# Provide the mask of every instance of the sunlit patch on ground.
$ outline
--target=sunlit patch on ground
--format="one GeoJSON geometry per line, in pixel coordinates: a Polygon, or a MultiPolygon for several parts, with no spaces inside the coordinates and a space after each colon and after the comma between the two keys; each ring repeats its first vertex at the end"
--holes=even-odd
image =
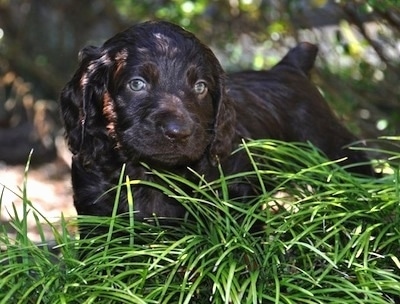
{"type": "MultiPolygon", "coordinates": [[[[72,217],[76,215],[72,200],[72,191],[70,182],[69,167],[60,161],[56,161],[37,168],[30,168],[27,180],[27,196],[36,210],[40,212],[44,217],[53,223],[59,222],[62,214],[67,218],[72,217]]],[[[0,194],[2,193],[0,216],[0,224],[6,226],[11,235],[15,232],[13,228],[9,223],[14,215],[13,204],[19,217],[23,215],[22,191],[24,180],[24,166],[10,166],[2,165],[0,168],[0,194]]],[[[35,220],[31,211],[28,216],[28,237],[33,241],[40,241],[35,220]]],[[[51,238],[53,234],[45,224],[43,228],[47,238],[51,238]]]]}

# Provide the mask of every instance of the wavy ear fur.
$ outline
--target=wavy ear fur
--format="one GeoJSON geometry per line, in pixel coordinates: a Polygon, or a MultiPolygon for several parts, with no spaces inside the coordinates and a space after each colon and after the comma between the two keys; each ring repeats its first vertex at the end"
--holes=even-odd
{"type": "Polygon", "coordinates": [[[79,68],[73,77],[62,90],[60,97],[61,112],[69,147],[74,156],[83,150],[87,151],[85,154],[95,159],[97,152],[101,152],[108,140],[103,137],[107,137],[106,124],[103,114],[104,103],[109,72],[108,71],[111,65],[111,60],[106,52],[101,48],[91,46],[82,49],[79,55],[80,63],[79,68]]]}
{"type": "Polygon", "coordinates": [[[214,127],[214,137],[209,150],[210,155],[209,156],[210,160],[213,165],[217,165],[219,161],[229,156],[232,151],[233,145],[233,140],[235,135],[236,125],[236,113],[232,103],[226,92],[225,84],[223,79],[220,80],[219,100],[216,113],[216,117],[214,127]]]}

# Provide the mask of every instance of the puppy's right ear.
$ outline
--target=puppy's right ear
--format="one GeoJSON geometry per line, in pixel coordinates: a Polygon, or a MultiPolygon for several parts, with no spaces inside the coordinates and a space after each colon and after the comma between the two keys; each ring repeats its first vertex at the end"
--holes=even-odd
{"type": "Polygon", "coordinates": [[[72,78],[63,89],[60,96],[60,102],[61,114],[65,129],[65,133],[68,143],[70,149],[73,154],[79,153],[84,145],[90,144],[90,137],[93,137],[95,131],[96,125],[104,120],[98,116],[102,115],[102,100],[107,86],[108,78],[108,71],[111,61],[107,53],[100,47],[89,46],[81,50],[79,54],[79,67],[72,78]]]}

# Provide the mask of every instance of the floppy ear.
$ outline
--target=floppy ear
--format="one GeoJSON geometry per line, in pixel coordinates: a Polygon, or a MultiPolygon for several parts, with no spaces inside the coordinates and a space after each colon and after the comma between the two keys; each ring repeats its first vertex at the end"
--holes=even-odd
{"type": "Polygon", "coordinates": [[[83,150],[88,151],[87,155],[92,155],[102,149],[102,142],[107,142],[103,137],[107,136],[106,127],[106,123],[103,115],[106,97],[108,96],[107,89],[108,78],[111,61],[108,55],[102,48],[94,47],[87,47],[82,49],[79,55],[80,63],[79,67],[72,79],[66,85],[61,92],[60,99],[61,112],[69,147],[73,154],[77,154],[83,150]]]}
{"type": "Polygon", "coordinates": [[[209,156],[210,160],[213,165],[217,165],[219,160],[221,160],[229,156],[232,151],[233,143],[234,138],[236,129],[236,113],[231,100],[230,99],[227,94],[225,87],[224,79],[220,79],[219,87],[219,92],[218,97],[213,97],[218,99],[216,110],[216,116],[214,126],[214,137],[211,143],[209,151],[209,156]]]}

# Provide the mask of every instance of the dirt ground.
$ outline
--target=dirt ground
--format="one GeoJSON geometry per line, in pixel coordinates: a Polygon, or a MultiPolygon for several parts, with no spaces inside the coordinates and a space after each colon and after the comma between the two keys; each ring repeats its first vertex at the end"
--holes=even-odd
{"type": "MultiPolygon", "coordinates": [[[[59,222],[62,214],[67,218],[73,218],[76,214],[72,201],[72,194],[69,171],[69,165],[60,158],[55,161],[38,167],[33,167],[29,169],[26,181],[26,195],[34,207],[48,220],[53,223],[59,222]]],[[[15,217],[14,206],[18,216],[21,217],[23,212],[23,207],[22,200],[24,180],[24,166],[9,166],[4,164],[0,164],[0,197],[1,201],[0,218],[0,225],[6,225],[7,231],[11,234],[15,234],[11,219],[15,217]]],[[[40,237],[38,233],[37,226],[35,219],[30,212],[28,215],[28,234],[29,238],[36,242],[40,242],[40,237]]],[[[43,225],[44,230],[46,235],[46,239],[53,240],[53,236],[47,225],[43,225]]],[[[45,221],[41,217],[41,223],[45,221]]]]}

